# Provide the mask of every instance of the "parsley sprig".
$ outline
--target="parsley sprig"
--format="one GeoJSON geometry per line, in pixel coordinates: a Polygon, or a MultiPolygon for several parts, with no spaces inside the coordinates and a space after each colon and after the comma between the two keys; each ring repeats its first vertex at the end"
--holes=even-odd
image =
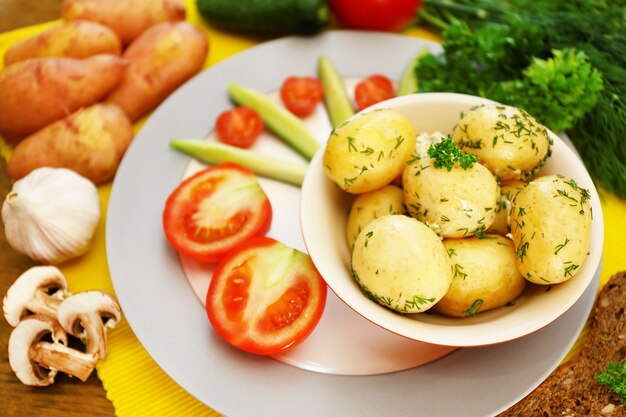
{"type": "Polygon", "coordinates": [[[626,403],[626,362],[612,361],[607,364],[605,373],[597,373],[596,378],[599,383],[608,387],[618,394],[622,403],[626,403]]]}
{"type": "Polygon", "coordinates": [[[445,168],[449,171],[451,171],[456,162],[463,169],[467,169],[473,167],[477,160],[476,156],[472,154],[467,154],[462,151],[452,139],[451,135],[449,135],[441,141],[433,144],[429,147],[427,152],[429,157],[433,159],[435,168],[445,168]]]}

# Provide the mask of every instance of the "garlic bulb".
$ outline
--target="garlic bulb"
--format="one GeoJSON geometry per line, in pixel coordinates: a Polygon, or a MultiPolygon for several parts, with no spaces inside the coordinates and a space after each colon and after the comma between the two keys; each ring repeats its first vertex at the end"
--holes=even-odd
{"type": "Polygon", "coordinates": [[[99,196],[96,187],[91,181],[68,169],[43,167],[33,171],[25,177],[15,182],[12,189],[7,195],[2,207],[2,218],[8,243],[17,251],[41,263],[56,264],[82,255],[87,251],[100,218],[99,196]]]}

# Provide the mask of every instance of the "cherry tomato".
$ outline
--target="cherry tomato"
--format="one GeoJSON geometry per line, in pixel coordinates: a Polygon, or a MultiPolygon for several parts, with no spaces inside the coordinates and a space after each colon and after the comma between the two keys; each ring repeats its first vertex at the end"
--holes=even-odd
{"type": "Polygon", "coordinates": [[[355,101],[359,109],[360,110],[387,99],[393,98],[395,95],[395,89],[392,81],[386,76],[379,74],[374,74],[364,79],[357,84],[355,88],[355,101]]]}
{"type": "Polygon", "coordinates": [[[247,352],[260,355],[275,355],[294,347],[308,336],[320,320],[326,302],[327,286],[315,268],[309,256],[268,237],[260,237],[250,241],[228,254],[217,266],[207,292],[206,309],[209,320],[219,336],[232,345],[247,352]]]}
{"type": "Polygon", "coordinates": [[[218,117],[216,121],[216,133],[219,140],[227,144],[243,148],[250,147],[260,135],[265,127],[259,113],[250,107],[240,106],[233,109],[222,112],[218,117]]]}
{"type": "Polygon", "coordinates": [[[421,4],[421,0],[330,0],[329,4],[332,10],[341,24],[347,28],[367,30],[392,31],[396,31],[409,24],[416,14],[417,9],[421,4]]]}
{"type": "Polygon", "coordinates": [[[271,222],[272,210],[270,203],[253,172],[234,163],[224,163],[207,168],[184,180],[171,194],[167,200],[163,214],[163,226],[166,238],[179,253],[200,261],[217,261],[227,252],[254,237],[262,235],[267,231],[271,222]]]}
{"type": "Polygon", "coordinates": [[[323,88],[321,83],[316,77],[292,77],[287,78],[283,83],[280,90],[281,99],[286,108],[294,114],[300,117],[305,117],[312,113],[316,106],[320,103],[323,98],[323,88]]]}

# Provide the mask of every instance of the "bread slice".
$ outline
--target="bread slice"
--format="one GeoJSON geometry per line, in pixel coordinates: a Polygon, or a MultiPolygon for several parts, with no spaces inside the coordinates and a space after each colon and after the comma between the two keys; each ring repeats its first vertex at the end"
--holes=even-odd
{"type": "Polygon", "coordinates": [[[596,301],[594,313],[590,323],[591,327],[588,337],[579,355],[558,367],[545,381],[525,398],[498,416],[501,417],[521,416],[526,417],[557,417],[600,416],[621,417],[626,415],[626,404],[620,403],[620,397],[609,388],[596,382],[596,373],[605,372],[607,363],[613,361],[624,361],[626,357],[626,271],[613,275],[600,292],[596,301]]]}

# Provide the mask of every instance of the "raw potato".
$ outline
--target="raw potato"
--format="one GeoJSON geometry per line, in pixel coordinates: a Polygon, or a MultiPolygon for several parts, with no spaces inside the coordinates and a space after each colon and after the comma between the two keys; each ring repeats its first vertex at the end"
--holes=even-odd
{"type": "Polygon", "coordinates": [[[48,126],[25,139],[16,146],[8,163],[7,168],[9,175],[15,180],[22,178],[35,169],[44,166],[69,168],[97,184],[103,183],[113,178],[123,155],[134,135],[131,125],[121,109],[113,105],[97,104],[81,110],[48,126]]]}
{"type": "Polygon", "coordinates": [[[124,46],[128,45],[143,32],[155,24],[168,21],[183,21],[186,16],[185,3],[181,0],[64,0],[62,4],[61,15],[64,20],[87,20],[100,23],[112,29],[118,36],[124,46]]]}
{"type": "Polygon", "coordinates": [[[403,183],[405,203],[410,215],[426,223],[434,232],[443,237],[456,238],[483,234],[492,223],[496,215],[495,211],[499,198],[499,187],[495,178],[488,169],[478,163],[467,169],[463,169],[456,163],[450,171],[444,168],[435,168],[433,159],[423,154],[420,159],[411,163],[403,173],[403,183]]]}
{"type": "Polygon", "coordinates": [[[351,193],[361,193],[372,191],[390,183],[402,173],[415,149],[416,133],[411,123],[403,114],[387,109],[382,109],[360,114],[334,129],[329,138],[324,151],[323,160],[326,175],[342,189],[351,193]]]}
{"type": "Polygon", "coordinates": [[[63,22],[37,35],[33,36],[15,44],[7,50],[5,57],[5,64],[9,65],[16,62],[38,57],[57,57],[84,58],[100,54],[121,55],[121,44],[117,35],[106,26],[93,22],[76,20],[78,21],[63,22]]]}
{"type": "Polygon", "coordinates": [[[575,181],[561,176],[552,175],[540,177],[529,183],[515,198],[510,217],[510,225],[516,252],[517,266],[524,277],[533,283],[546,285],[564,282],[575,276],[587,255],[590,243],[592,214],[589,202],[590,195],[588,191],[578,186],[575,181]]]}
{"type": "Polygon", "coordinates": [[[60,58],[56,57],[31,59],[8,66],[0,74],[0,134],[15,143],[24,137],[74,112],[82,107],[89,106],[99,101],[111,91],[121,80],[126,66],[125,62],[119,57],[111,55],[98,55],[87,59],[60,58]]]}
{"type": "Polygon", "coordinates": [[[500,105],[486,105],[477,107],[465,115],[456,126],[453,132],[453,138],[462,150],[476,155],[479,161],[484,165],[501,180],[522,179],[528,179],[542,165],[549,156],[552,142],[545,127],[523,110],[508,106],[500,105]]]}
{"type": "Polygon", "coordinates": [[[453,265],[453,279],[450,288],[442,300],[434,306],[434,310],[445,315],[460,317],[470,316],[503,306],[513,301],[521,294],[525,287],[526,281],[516,268],[515,254],[512,241],[502,236],[494,235],[486,235],[484,239],[475,237],[463,239],[447,239],[443,241],[453,265]]]}
{"type": "Polygon", "coordinates": [[[120,85],[110,94],[106,101],[120,106],[132,122],[153,109],[159,104],[171,93],[187,80],[200,71],[205,61],[208,51],[208,40],[195,26],[185,22],[176,23],[163,23],[153,26],[145,32],[128,47],[122,56],[130,62],[120,85]]]}
{"type": "Polygon", "coordinates": [[[525,181],[515,180],[500,183],[500,199],[496,208],[496,216],[493,223],[487,230],[488,233],[495,233],[505,237],[510,232],[509,221],[509,216],[514,199],[517,195],[526,185],[525,181]]]}
{"type": "Polygon", "coordinates": [[[352,266],[353,274],[366,296],[386,307],[401,313],[419,313],[428,310],[446,294],[452,281],[452,265],[443,243],[435,233],[425,225],[413,218],[402,215],[388,215],[375,220],[365,227],[356,239],[352,256],[352,266]]]}
{"type": "Polygon", "coordinates": [[[349,247],[351,247],[362,229],[374,220],[385,215],[405,213],[403,193],[402,189],[394,185],[387,185],[379,189],[359,195],[352,204],[347,223],[346,230],[346,236],[349,247]]]}

